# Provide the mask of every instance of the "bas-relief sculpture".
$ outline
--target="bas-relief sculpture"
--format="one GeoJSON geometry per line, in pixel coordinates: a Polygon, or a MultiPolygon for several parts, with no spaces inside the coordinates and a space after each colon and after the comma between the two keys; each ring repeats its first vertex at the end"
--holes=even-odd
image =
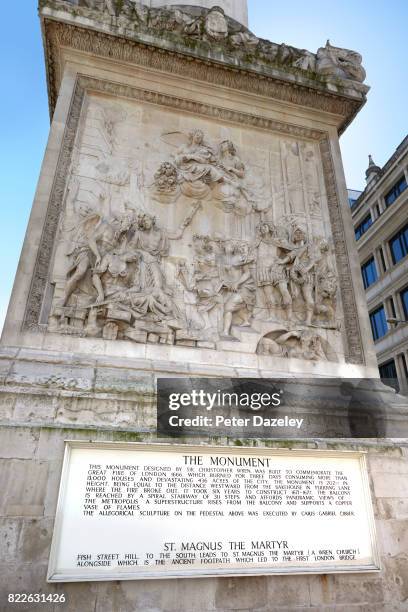
{"type": "MultiPolygon", "coordinates": [[[[155,174],[152,195],[156,201],[170,203],[176,201],[181,194],[191,198],[205,199],[210,193],[217,206],[228,212],[234,211],[239,215],[245,216],[253,210],[258,210],[256,201],[263,197],[259,192],[258,196],[250,184],[246,168],[237,153],[234,143],[229,140],[224,140],[215,148],[206,143],[203,131],[198,129],[190,132],[186,144],[179,149],[170,161],[163,162],[155,174]]],[[[185,134],[175,133],[164,134],[167,142],[176,142],[177,138],[184,139],[185,134]]]]}
{"type": "Polygon", "coordinates": [[[214,6],[209,9],[192,6],[172,6],[152,8],[132,0],[50,0],[41,0],[44,6],[56,4],[75,5],[75,11],[82,10],[85,15],[89,12],[92,19],[114,26],[127,35],[142,33],[148,33],[173,42],[177,39],[191,50],[197,44],[219,49],[241,61],[274,67],[282,67],[287,71],[300,71],[315,79],[335,84],[344,81],[347,87],[363,93],[369,89],[363,84],[366,75],[362,63],[361,55],[354,51],[333,46],[329,41],[315,53],[283,44],[277,44],[257,37],[244,26],[226,15],[222,7],[214,6]]]}
{"type": "MultiPolygon", "coordinates": [[[[234,140],[234,130],[239,142],[242,132],[210,123],[184,130],[162,128],[142,105],[127,103],[111,104],[91,96],[72,164],[53,268],[54,297],[49,319],[49,331],[88,337],[246,352],[310,360],[342,359],[341,331],[342,311],[339,305],[336,267],[327,229],[326,202],[317,145],[270,134],[260,145],[239,146],[234,140]]],[[[169,112],[161,118],[170,125],[176,120],[169,112]]]]}

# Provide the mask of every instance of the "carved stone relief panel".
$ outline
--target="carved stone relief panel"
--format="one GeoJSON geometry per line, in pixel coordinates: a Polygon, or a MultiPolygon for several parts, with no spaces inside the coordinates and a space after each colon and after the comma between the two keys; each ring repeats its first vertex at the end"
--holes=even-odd
{"type": "Polygon", "coordinates": [[[51,332],[136,342],[191,346],[313,360],[344,360],[342,334],[343,314],[318,143],[188,115],[145,103],[93,94],[88,97],[74,151],[65,197],[64,212],[60,223],[51,278],[55,291],[48,324],[51,332]]]}

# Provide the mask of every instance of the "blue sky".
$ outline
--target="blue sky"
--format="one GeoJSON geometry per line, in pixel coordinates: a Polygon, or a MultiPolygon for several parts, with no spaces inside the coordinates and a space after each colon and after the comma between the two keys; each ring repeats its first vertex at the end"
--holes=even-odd
{"type": "MultiPolygon", "coordinates": [[[[284,3],[273,0],[249,0],[250,29],[259,36],[278,43],[282,42],[315,51],[329,38],[333,44],[357,50],[363,55],[370,91],[367,104],[341,139],[341,144],[347,182],[350,188],[363,188],[368,153],[372,153],[377,164],[383,165],[407,133],[408,83],[408,67],[406,47],[408,15],[408,0],[341,0],[324,2],[316,0],[288,0],[284,3]]],[[[1,208],[0,241],[1,278],[0,287],[0,329],[6,311],[48,134],[49,120],[41,35],[37,15],[36,0],[3,2],[2,9],[2,35],[0,39],[0,54],[3,94],[0,98],[1,141],[0,154],[0,196],[1,208]]]]}

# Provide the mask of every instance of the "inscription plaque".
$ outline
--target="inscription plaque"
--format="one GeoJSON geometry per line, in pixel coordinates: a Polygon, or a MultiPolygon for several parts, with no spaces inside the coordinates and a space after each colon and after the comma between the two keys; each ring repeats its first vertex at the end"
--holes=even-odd
{"type": "Polygon", "coordinates": [[[345,451],[289,450],[151,444],[67,442],[47,580],[52,582],[222,576],[260,575],[276,573],[366,572],[379,570],[373,515],[364,453],[345,451]]]}

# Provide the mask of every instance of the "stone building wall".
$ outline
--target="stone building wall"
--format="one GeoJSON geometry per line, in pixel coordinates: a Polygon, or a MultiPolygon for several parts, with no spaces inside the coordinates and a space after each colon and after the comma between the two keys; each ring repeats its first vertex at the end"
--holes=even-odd
{"type": "MultiPolygon", "coordinates": [[[[0,611],[15,609],[5,603],[9,592],[23,592],[66,593],[67,603],[55,605],[55,610],[111,612],[225,612],[235,610],[257,612],[312,610],[319,612],[397,612],[407,610],[408,594],[407,551],[408,501],[408,447],[391,441],[378,444],[367,442],[350,443],[321,441],[305,442],[284,441],[272,443],[258,442],[259,446],[294,448],[326,448],[362,450],[368,453],[369,475],[381,555],[382,569],[380,573],[254,577],[240,578],[189,579],[88,583],[46,584],[46,576],[64,449],[64,440],[73,440],[159,442],[152,430],[155,415],[151,407],[146,409],[138,427],[139,432],[113,431],[109,423],[117,412],[114,404],[101,402],[83,409],[73,426],[67,422],[75,409],[72,400],[68,411],[63,408],[64,398],[30,397],[16,396],[11,393],[1,396],[2,426],[0,433],[0,488],[2,492],[0,506],[1,559],[0,566],[0,611]]],[[[44,610],[44,604],[19,605],[18,610],[44,610]]],[[[212,444],[228,444],[228,440],[219,438],[215,440],[200,440],[212,444]]],[[[197,442],[197,438],[183,442],[197,442]]]]}
{"type": "MultiPolygon", "coordinates": [[[[78,355],[49,355],[48,362],[36,360],[35,351],[2,349],[0,360],[0,610],[6,612],[16,608],[6,604],[8,592],[66,593],[67,603],[55,605],[55,610],[113,612],[224,612],[232,611],[261,612],[312,610],[319,612],[402,612],[408,605],[408,442],[400,440],[266,440],[244,440],[221,437],[184,437],[176,443],[229,446],[246,445],[270,448],[356,450],[367,452],[369,476],[382,568],[380,572],[315,575],[293,575],[260,577],[162,580],[86,583],[46,584],[46,578],[64,451],[65,440],[163,443],[172,439],[156,436],[155,373],[125,361],[113,367],[89,356],[86,361],[78,355]]],[[[30,605],[17,608],[29,612],[44,610],[44,605],[30,605]]],[[[174,364],[174,370],[161,373],[168,376],[183,376],[178,365],[174,364]]],[[[403,406],[399,419],[405,419],[403,406]]],[[[184,375],[189,375],[186,363],[184,375]]]]}
{"type": "Polygon", "coordinates": [[[407,287],[408,261],[401,250],[397,258],[393,255],[391,245],[393,240],[406,226],[408,207],[408,189],[404,189],[402,181],[408,182],[408,136],[400,144],[382,169],[374,165],[370,165],[367,171],[369,183],[352,208],[353,225],[356,230],[370,216],[372,224],[356,243],[360,261],[362,267],[374,259],[375,279],[371,278],[366,290],[368,312],[373,313],[383,306],[386,320],[395,320],[400,323],[388,323],[386,333],[375,340],[375,346],[379,367],[387,365],[395,368],[400,393],[408,395],[407,367],[408,363],[408,327],[402,323],[408,319],[402,297],[407,287]],[[389,195],[398,183],[400,187],[396,192],[396,196],[389,195]]]}

